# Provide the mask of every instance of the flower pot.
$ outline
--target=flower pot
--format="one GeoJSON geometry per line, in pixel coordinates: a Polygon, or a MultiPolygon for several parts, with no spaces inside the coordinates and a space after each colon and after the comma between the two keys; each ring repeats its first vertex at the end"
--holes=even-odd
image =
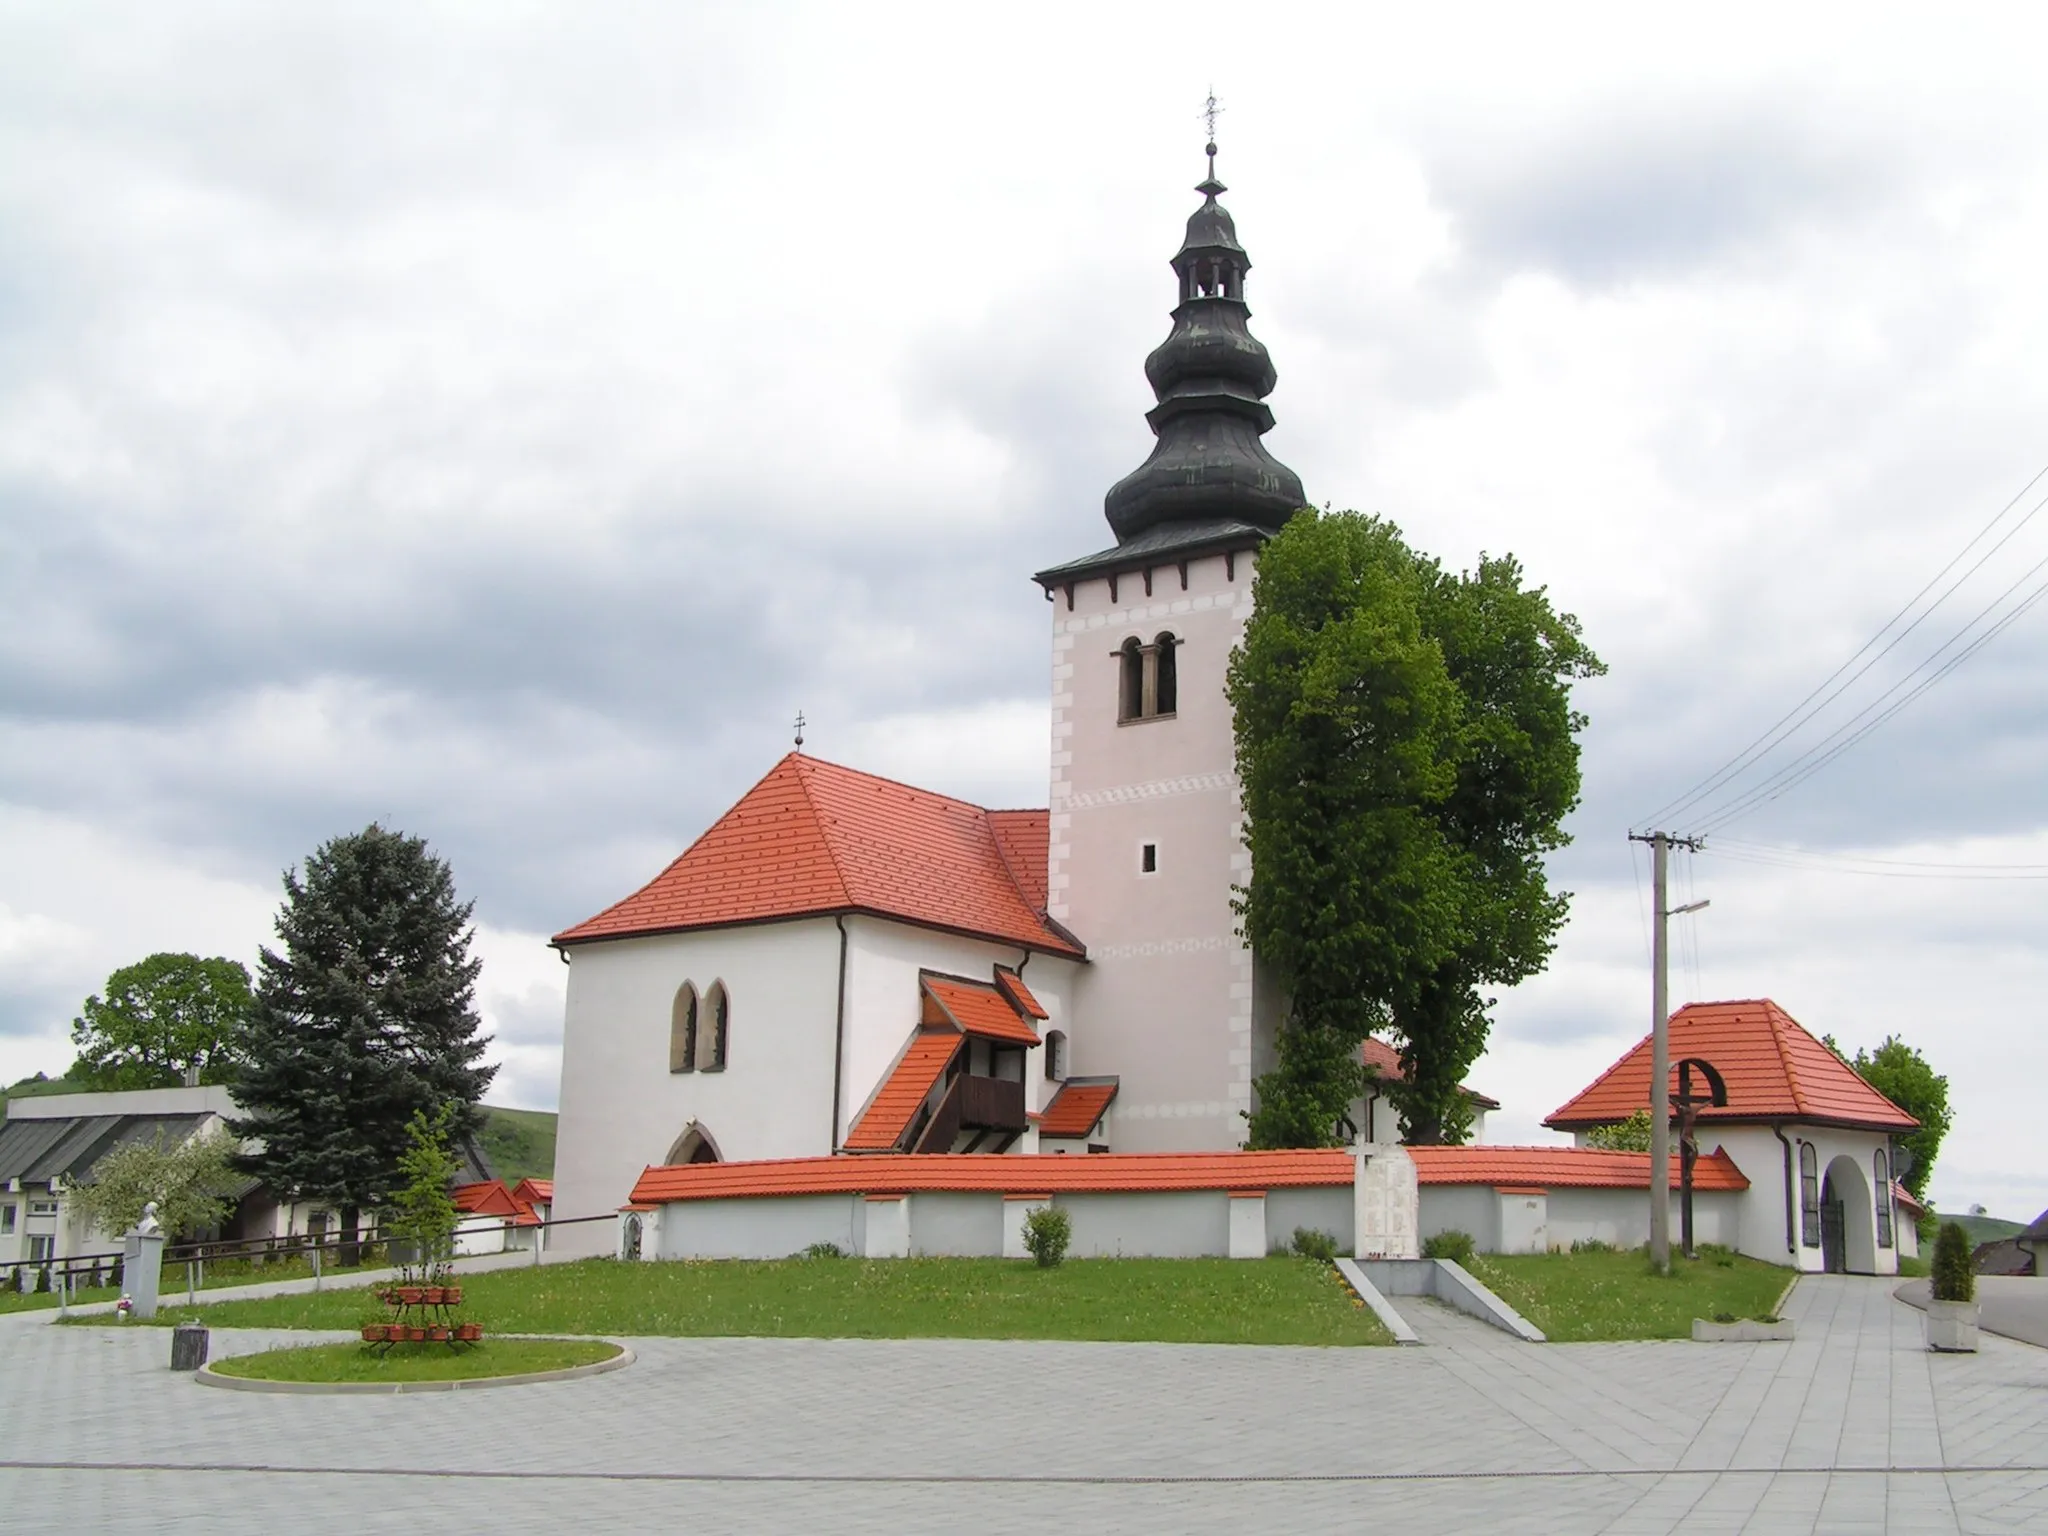
{"type": "Polygon", "coordinates": [[[483,1330],[480,1324],[473,1323],[464,1323],[457,1329],[457,1336],[463,1342],[479,1342],[483,1336],[483,1330]]]}
{"type": "Polygon", "coordinates": [[[462,1289],[458,1286],[450,1286],[444,1288],[443,1292],[445,1304],[452,1307],[461,1305],[463,1297],[462,1289]]]}
{"type": "Polygon", "coordinates": [[[410,1327],[405,1330],[406,1338],[411,1342],[424,1342],[426,1338],[426,1329],[422,1327],[410,1327]]]}
{"type": "Polygon", "coordinates": [[[416,1306],[422,1304],[425,1289],[421,1287],[399,1287],[396,1292],[399,1303],[408,1306],[416,1306]]]}
{"type": "Polygon", "coordinates": [[[1925,1335],[1929,1349],[1940,1352],[1977,1352],[1979,1345],[1979,1305],[1974,1302],[1931,1301],[1925,1315],[1925,1335]]]}
{"type": "Polygon", "coordinates": [[[365,1325],[360,1332],[364,1342],[373,1344],[384,1342],[386,1338],[386,1329],[381,1325],[365,1325]]]}
{"type": "Polygon", "coordinates": [[[435,1326],[428,1329],[428,1339],[433,1342],[447,1342],[450,1337],[450,1330],[443,1326],[435,1326]]]}

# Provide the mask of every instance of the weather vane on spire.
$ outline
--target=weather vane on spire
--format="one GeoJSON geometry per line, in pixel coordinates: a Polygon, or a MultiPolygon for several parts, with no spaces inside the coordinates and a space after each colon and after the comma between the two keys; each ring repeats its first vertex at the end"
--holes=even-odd
{"type": "Polygon", "coordinates": [[[1199,114],[1205,123],[1208,141],[1206,151],[1212,162],[1216,153],[1216,123],[1219,116],[1225,110],[1214,93],[1212,85],[1209,91],[1203,111],[1199,114]]]}
{"type": "Polygon", "coordinates": [[[800,750],[804,742],[803,733],[807,722],[803,713],[800,709],[796,715],[794,723],[795,735],[795,746],[800,750]]]}

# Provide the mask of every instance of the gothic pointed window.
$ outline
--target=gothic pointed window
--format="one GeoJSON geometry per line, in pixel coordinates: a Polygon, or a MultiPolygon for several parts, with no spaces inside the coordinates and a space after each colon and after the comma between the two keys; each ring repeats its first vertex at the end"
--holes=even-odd
{"type": "Polygon", "coordinates": [[[1177,711],[1177,687],[1176,638],[1170,633],[1161,633],[1155,642],[1156,658],[1155,714],[1172,715],[1177,711]]]}
{"type": "Polygon", "coordinates": [[[1817,1163],[1817,1150],[1811,1142],[1801,1142],[1799,1156],[1802,1210],[1801,1231],[1802,1245],[1809,1248],[1822,1247],[1821,1218],[1821,1194],[1817,1163]]]}
{"type": "Polygon", "coordinates": [[[1123,722],[1142,718],[1144,660],[1140,643],[1135,636],[1125,640],[1117,655],[1119,671],[1118,719],[1123,722]]]}
{"type": "Polygon", "coordinates": [[[710,1018],[703,1058],[700,1063],[705,1070],[723,1070],[727,1063],[730,1005],[727,991],[722,981],[714,984],[708,995],[710,1018]]]}
{"type": "Polygon", "coordinates": [[[1045,1037],[1045,1048],[1044,1067],[1047,1080],[1055,1082],[1063,1082],[1067,1074],[1067,1038],[1063,1030],[1049,1030],[1045,1037]]]}
{"type": "Polygon", "coordinates": [[[672,1004],[669,1062],[669,1069],[672,1074],[693,1071],[696,1065],[699,1015],[699,1001],[694,985],[686,981],[676,994],[672,1004]]]}
{"type": "Polygon", "coordinates": [[[1882,1148],[1873,1153],[1873,1182],[1875,1202],[1876,1243],[1881,1248],[1893,1247],[1893,1218],[1891,1184],[1887,1155],[1882,1148]]]}

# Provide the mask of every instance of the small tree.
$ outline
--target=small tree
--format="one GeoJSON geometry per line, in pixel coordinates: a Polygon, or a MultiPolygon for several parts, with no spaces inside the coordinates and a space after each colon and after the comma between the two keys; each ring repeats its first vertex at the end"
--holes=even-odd
{"type": "Polygon", "coordinates": [[[240,1181],[232,1163],[236,1146],[230,1137],[215,1131],[166,1148],[161,1139],[126,1143],[103,1156],[72,1195],[75,1206],[102,1229],[117,1236],[138,1224],[149,1201],[157,1203],[159,1224],[173,1237],[194,1237],[216,1226],[231,1209],[231,1195],[240,1181]]]}
{"type": "Polygon", "coordinates": [[[1601,1149],[1615,1151],[1647,1152],[1651,1150],[1651,1121],[1649,1111],[1645,1109],[1637,1111],[1625,1120],[1611,1124],[1595,1127],[1588,1133],[1588,1144],[1601,1149]]]}
{"type": "Polygon", "coordinates": [[[235,1041],[251,1007],[250,975],[240,962],[181,953],[159,953],[110,974],[103,993],[88,997],[71,1031],[79,1057],[65,1079],[89,1090],[116,1090],[228,1082],[233,1074],[235,1041]]]}
{"type": "Polygon", "coordinates": [[[1062,1262],[1071,1238],[1071,1218],[1067,1210],[1054,1206],[1045,1206],[1033,1211],[1026,1217],[1024,1225],[1024,1243],[1039,1267],[1056,1267],[1062,1262]]]}
{"type": "Polygon", "coordinates": [[[1974,1270],[1969,1235],[1959,1223],[1951,1221],[1942,1224],[1936,1241],[1932,1263],[1931,1284],[1933,1300],[1966,1303],[1974,1300],[1974,1270]]]}
{"type": "Polygon", "coordinates": [[[448,1144],[455,1113],[452,1105],[442,1105],[431,1117],[423,1111],[414,1114],[407,1128],[408,1143],[397,1164],[402,1181],[385,1210],[384,1227],[387,1238],[405,1247],[401,1261],[406,1283],[438,1283],[445,1274],[453,1257],[458,1214],[451,1190],[460,1168],[448,1144]]]}

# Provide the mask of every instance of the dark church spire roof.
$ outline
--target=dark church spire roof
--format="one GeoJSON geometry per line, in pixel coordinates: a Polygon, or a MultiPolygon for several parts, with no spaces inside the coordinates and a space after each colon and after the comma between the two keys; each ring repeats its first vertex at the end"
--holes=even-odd
{"type": "Polygon", "coordinates": [[[1243,285],[1251,263],[1219,198],[1226,189],[1215,176],[1215,144],[1209,143],[1210,174],[1196,189],[1205,199],[1189,218],[1185,240],[1172,261],[1179,297],[1169,337],[1148,357],[1145,370],[1159,403],[1146,416],[1158,439],[1147,462],[1112,488],[1106,498],[1106,514],[1121,546],[1164,525],[1236,521],[1274,532],[1306,501],[1299,478],[1270,455],[1259,439],[1274,423],[1265,401],[1278,377],[1265,347],[1250,333],[1243,285]]]}

